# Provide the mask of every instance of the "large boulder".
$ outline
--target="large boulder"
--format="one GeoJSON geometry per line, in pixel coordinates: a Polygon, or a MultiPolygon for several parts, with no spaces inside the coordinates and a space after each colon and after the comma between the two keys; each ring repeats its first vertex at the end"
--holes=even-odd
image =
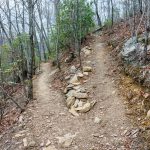
{"type": "Polygon", "coordinates": [[[134,38],[131,38],[125,43],[121,52],[122,58],[125,62],[126,63],[136,66],[141,64],[142,58],[143,56],[144,58],[144,45],[141,43],[137,43],[136,41],[136,37],[132,37],[134,38]]]}
{"type": "MultiPolygon", "coordinates": [[[[144,50],[144,42],[143,44],[142,40],[137,40],[140,42],[137,42],[136,37],[132,37],[134,38],[131,38],[127,41],[125,43],[121,51],[121,56],[123,61],[124,67],[124,71],[131,76],[137,81],[141,83],[141,84],[145,86],[150,87],[150,69],[149,65],[145,65],[145,60],[146,56],[144,50]]],[[[148,49],[150,49],[150,45],[148,45],[148,49]]]]}

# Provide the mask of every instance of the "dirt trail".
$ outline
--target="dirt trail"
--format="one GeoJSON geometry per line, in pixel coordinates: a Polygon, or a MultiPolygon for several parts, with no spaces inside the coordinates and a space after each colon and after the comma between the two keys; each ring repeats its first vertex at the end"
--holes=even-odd
{"type": "MultiPolygon", "coordinates": [[[[107,76],[108,70],[109,59],[105,53],[105,45],[101,42],[100,38],[96,37],[93,46],[94,51],[92,55],[87,59],[92,61],[96,72],[92,74],[88,81],[84,86],[90,91],[90,96],[92,100],[97,100],[97,103],[93,109],[89,112],[85,114],[80,115],[79,117],[75,117],[70,114],[67,109],[64,102],[64,98],[59,91],[55,91],[51,86],[50,80],[53,73],[51,69],[49,63],[43,63],[41,66],[43,73],[37,77],[34,81],[34,96],[36,100],[31,104],[27,110],[23,115],[23,127],[20,129],[24,131],[22,136],[18,140],[16,144],[17,137],[11,139],[11,143],[10,150],[15,150],[24,149],[23,143],[23,139],[30,146],[28,149],[42,150],[46,145],[55,146],[56,150],[62,150],[65,149],[59,146],[57,137],[63,136],[69,133],[76,136],[73,140],[72,145],[65,150],[125,150],[129,148],[125,147],[126,143],[126,139],[124,136],[124,131],[128,130],[132,127],[125,115],[125,107],[123,103],[122,97],[118,95],[118,91],[112,78],[107,76]],[[94,123],[95,116],[101,119],[101,122],[98,124],[94,123]]],[[[55,149],[48,148],[45,150],[55,150],[55,149]]],[[[12,133],[15,135],[19,133],[12,133]]]]}

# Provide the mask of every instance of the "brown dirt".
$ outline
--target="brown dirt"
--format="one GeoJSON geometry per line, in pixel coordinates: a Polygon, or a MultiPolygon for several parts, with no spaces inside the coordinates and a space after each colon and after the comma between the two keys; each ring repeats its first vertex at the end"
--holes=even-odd
{"type": "Polygon", "coordinates": [[[80,114],[80,117],[75,117],[70,114],[65,106],[64,97],[61,93],[53,88],[51,82],[52,77],[56,70],[52,70],[49,63],[43,63],[41,66],[43,73],[37,77],[34,81],[34,99],[33,103],[29,105],[27,111],[22,114],[23,118],[13,129],[0,138],[1,139],[0,146],[2,150],[7,148],[9,150],[14,150],[25,149],[22,142],[25,137],[28,141],[28,145],[31,141],[33,147],[27,148],[30,150],[38,150],[42,149],[41,145],[45,145],[48,140],[50,141],[50,145],[55,146],[57,150],[61,150],[66,149],[59,146],[57,138],[69,133],[76,134],[76,136],[73,141],[72,145],[65,150],[135,150],[142,150],[139,146],[135,145],[131,145],[131,141],[129,139],[126,135],[127,132],[129,135],[132,130],[132,125],[129,120],[125,115],[126,108],[124,104],[123,97],[120,95],[113,78],[108,74],[111,74],[112,70],[109,70],[110,60],[106,53],[105,48],[105,44],[101,43],[99,36],[95,36],[95,42],[91,45],[94,50],[92,55],[88,57],[88,60],[92,61],[94,72],[90,76],[88,80],[84,85],[90,93],[91,100],[97,100],[97,103],[92,110],[85,114],[80,114]],[[95,116],[101,119],[101,123],[98,124],[94,123],[95,116]],[[22,136],[16,137],[16,135],[22,131],[22,136]]]}

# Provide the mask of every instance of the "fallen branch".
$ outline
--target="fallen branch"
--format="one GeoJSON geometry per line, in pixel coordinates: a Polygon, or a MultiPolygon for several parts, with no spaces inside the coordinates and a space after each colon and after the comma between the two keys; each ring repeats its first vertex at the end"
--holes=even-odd
{"type": "Polygon", "coordinates": [[[15,100],[3,89],[4,88],[0,86],[1,91],[2,91],[7,98],[5,99],[7,100],[11,100],[19,109],[20,107],[21,112],[25,111],[24,110],[16,101],[17,100],[15,100]]]}

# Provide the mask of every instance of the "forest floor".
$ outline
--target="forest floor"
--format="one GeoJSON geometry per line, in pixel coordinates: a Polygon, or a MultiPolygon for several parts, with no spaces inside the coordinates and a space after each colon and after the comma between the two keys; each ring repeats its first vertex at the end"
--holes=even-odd
{"type": "Polygon", "coordinates": [[[94,35],[94,41],[91,46],[94,51],[85,61],[91,61],[93,65],[95,71],[90,76],[88,80],[84,85],[89,92],[92,100],[96,100],[97,102],[93,109],[86,113],[82,114],[78,117],[72,116],[69,112],[66,106],[64,101],[64,97],[62,93],[53,88],[52,82],[53,78],[53,74],[57,71],[52,69],[50,63],[42,63],[41,66],[42,73],[34,80],[34,101],[30,104],[28,106],[27,110],[21,115],[17,124],[11,129],[0,136],[0,149],[5,150],[21,150],[25,149],[34,150],[64,150],[62,149],[71,150],[144,150],[144,148],[141,144],[142,144],[138,136],[138,129],[134,127],[130,120],[126,115],[126,109],[127,109],[124,98],[120,93],[117,86],[115,81],[117,77],[112,77],[113,69],[110,69],[111,64],[113,63],[111,57],[107,53],[107,48],[103,42],[100,36],[94,35]],[[69,147],[65,148],[62,147],[63,140],[68,143],[69,147]],[[99,118],[101,122],[95,123],[95,118],[99,118]],[[64,140],[63,137],[68,137],[64,140]]]}

